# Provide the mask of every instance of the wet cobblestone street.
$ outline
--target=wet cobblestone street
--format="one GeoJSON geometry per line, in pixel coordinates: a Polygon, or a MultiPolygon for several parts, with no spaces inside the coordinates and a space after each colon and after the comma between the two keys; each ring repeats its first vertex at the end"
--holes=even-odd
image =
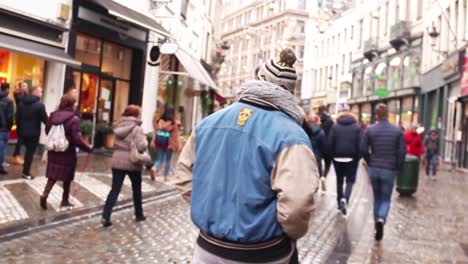
{"type": "MultiPolygon", "coordinates": [[[[395,191],[384,239],[381,243],[375,243],[372,216],[372,192],[365,173],[361,168],[353,194],[347,218],[342,217],[337,211],[334,190],[334,174],[328,175],[328,192],[317,194],[317,203],[307,236],[298,242],[301,263],[468,263],[468,224],[467,220],[468,202],[465,198],[468,190],[468,179],[466,174],[445,172],[435,181],[421,176],[419,191],[411,198],[401,198],[395,191]]],[[[190,263],[194,243],[198,232],[190,220],[189,205],[178,195],[169,195],[165,198],[146,203],[143,207],[148,220],[137,224],[133,218],[133,208],[118,211],[112,215],[113,226],[107,229],[100,226],[100,217],[96,215],[71,224],[66,224],[1,243],[0,263],[190,263]]]]}

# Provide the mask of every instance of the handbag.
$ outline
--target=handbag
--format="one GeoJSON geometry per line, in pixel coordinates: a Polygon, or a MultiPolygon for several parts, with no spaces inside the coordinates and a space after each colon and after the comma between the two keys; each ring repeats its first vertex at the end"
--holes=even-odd
{"type": "Polygon", "coordinates": [[[152,160],[147,149],[145,151],[141,152],[137,149],[135,141],[135,135],[136,129],[134,128],[132,132],[131,144],[130,155],[130,161],[135,164],[147,165],[148,164],[152,163],[152,160]]]}

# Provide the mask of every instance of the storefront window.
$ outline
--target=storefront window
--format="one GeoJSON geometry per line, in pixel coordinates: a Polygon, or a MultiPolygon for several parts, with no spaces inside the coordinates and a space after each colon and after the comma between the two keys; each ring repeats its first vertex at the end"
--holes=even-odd
{"type": "Polygon", "coordinates": [[[375,90],[380,89],[387,89],[387,65],[383,62],[378,64],[375,70],[374,78],[375,80],[375,90]]]}
{"type": "Polygon", "coordinates": [[[85,119],[92,120],[93,118],[95,108],[96,104],[96,95],[98,86],[98,78],[96,75],[85,73],[82,74],[82,79],[80,93],[80,112],[84,120],[85,119]]]}
{"type": "Polygon", "coordinates": [[[353,113],[357,116],[359,116],[359,111],[360,113],[359,105],[357,104],[355,104],[351,106],[351,112],[353,113]]]}
{"type": "Polygon", "coordinates": [[[399,125],[400,119],[400,101],[398,100],[392,100],[388,102],[389,112],[389,122],[390,122],[396,125],[399,125]]]}
{"type": "Polygon", "coordinates": [[[129,82],[123,81],[116,81],[116,87],[115,92],[116,92],[115,96],[114,109],[114,114],[113,116],[114,122],[120,119],[121,116],[123,112],[128,104],[130,86],[129,82]]]}
{"type": "Polygon", "coordinates": [[[353,92],[353,97],[361,96],[362,94],[362,72],[358,70],[359,71],[355,71],[353,75],[353,88],[352,86],[353,92]]]}
{"type": "Polygon", "coordinates": [[[400,89],[401,87],[402,67],[401,59],[400,57],[396,57],[391,60],[389,64],[388,77],[388,89],[391,90],[400,89]]]}
{"type": "Polygon", "coordinates": [[[404,61],[403,62],[404,68],[404,72],[403,87],[407,88],[408,87],[416,87],[420,86],[421,79],[420,78],[421,74],[420,73],[421,59],[420,52],[418,51],[414,51],[413,53],[405,57],[404,61]]]}
{"type": "Polygon", "coordinates": [[[102,72],[114,77],[122,79],[129,80],[131,71],[132,59],[132,50],[128,48],[123,47],[119,45],[107,42],[104,42],[103,49],[103,55],[102,72]]]}
{"type": "Polygon", "coordinates": [[[83,62],[83,63],[98,67],[100,66],[101,46],[102,43],[100,39],[95,38],[79,33],[78,32],[76,41],[75,58],[79,61],[83,62]]]}
{"type": "Polygon", "coordinates": [[[371,122],[372,114],[372,105],[369,103],[365,103],[367,104],[362,105],[361,112],[360,120],[362,124],[368,124],[371,122]]]}
{"type": "Polygon", "coordinates": [[[410,97],[403,98],[402,102],[401,113],[401,126],[406,130],[410,129],[412,124],[413,120],[414,109],[413,108],[414,99],[412,96],[410,97]]]}
{"type": "Polygon", "coordinates": [[[373,89],[373,68],[372,66],[369,66],[365,69],[364,74],[364,87],[363,94],[366,95],[372,93],[373,89]]]}
{"type": "Polygon", "coordinates": [[[10,93],[13,93],[15,89],[20,82],[26,82],[29,87],[36,86],[43,86],[44,80],[45,60],[39,58],[18,53],[11,52],[4,50],[0,50],[0,82],[9,82],[13,89],[10,89],[10,93]]]}

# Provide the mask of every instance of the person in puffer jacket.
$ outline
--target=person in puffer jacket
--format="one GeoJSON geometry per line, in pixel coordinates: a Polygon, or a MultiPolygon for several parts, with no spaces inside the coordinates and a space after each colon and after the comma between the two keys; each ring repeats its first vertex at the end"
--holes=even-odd
{"type": "Polygon", "coordinates": [[[316,158],[320,177],[321,187],[324,192],[326,189],[325,178],[322,166],[322,158],[328,154],[327,149],[327,139],[325,134],[320,125],[320,117],[312,113],[309,117],[308,123],[312,134],[309,137],[311,141],[313,151],[316,158]]]}
{"type": "Polygon", "coordinates": [[[196,128],[188,140],[180,156],[176,171],[177,187],[191,203],[191,219],[200,231],[195,248],[192,263],[288,263],[298,261],[293,257],[296,241],[306,234],[319,178],[316,162],[308,136],[301,127],[304,118],[290,90],[294,86],[289,84],[293,70],[272,60],[266,63],[265,69],[259,71],[260,80],[246,82],[240,87],[234,104],[205,118],[196,128]],[[279,70],[273,75],[280,79],[288,76],[283,80],[275,81],[269,71],[279,70]]]}
{"type": "Polygon", "coordinates": [[[330,153],[333,159],[337,180],[337,196],[338,208],[344,216],[347,212],[347,205],[349,202],[351,195],[353,186],[355,182],[360,156],[360,143],[362,130],[361,129],[357,122],[358,120],[356,116],[348,110],[350,110],[349,105],[345,104],[340,104],[338,107],[338,114],[336,124],[333,125],[329,137],[330,153]],[[346,187],[343,193],[344,182],[346,182],[346,187]]]}

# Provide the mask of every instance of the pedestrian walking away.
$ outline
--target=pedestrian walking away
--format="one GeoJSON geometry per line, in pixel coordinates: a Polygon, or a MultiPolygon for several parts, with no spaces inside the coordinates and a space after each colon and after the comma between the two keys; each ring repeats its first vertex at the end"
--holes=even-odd
{"type": "Polygon", "coordinates": [[[439,162],[440,140],[438,131],[434,128],[432,128],[429,132],[425,139],[424,138],[425,155],[426,163],[425,161],[426,171],[426,175],[429,176],[432,168],[432,175],[434,180],[437,173],[439,162]]]}
{"type": "Polygon", "coordinates": [[[281,59],[267,61],[258,72],[258,80],[245,82],[240,88],[234,104],[205,118],[196,128],[188,140],[180,156],[176,171],[177,180],[176,186],[191,203],[192,220],[200,231],[195,248],[192,263],[291,263],[297,263],[296,241],[306,234],[314,202],[313,198],[318,186],[318,169],[308,136],[302,128],[304,117],[291,91],[294,90],[295,70],[281,59]]]}
{"type": "Polygon", "coordinates": [[[375,108],[377,124],[370,127],[364,133],[361,145],[361,153],[368,165],[368,173],[370,177],[374,198],[374,220],[376,233],[375,238],[378,242],[383,238],[384,232],[384,226],[390,209],[391,197],[394,185],[396,175],[401,168],[405,158],[406,146],[402,130],[397,126],[390,124],[388,120],[388,106],[384,104],[380,104],[375,108]]]}
{"type": "Polygon", "coordinates": [[[324,174],[322,166],[322,158],[324,155],[328,155],[327,150],[327,139],[323,131],[320,126],[320,119],[316,114],[311,114],[308,120],[309,126],[312,133],[310,137],[313,152],[316,159],[319,173],[321,179],[320,184],[323,191],[326,191],[326,187],[324,174]]]}
{"type": "Polygon", "coordinates": [[[13,120],[14,110],[13,101],[8,97],[10,89],[9,83],[3,82],[0,87],[0,174],[8,174],[3,165],[7,147],[8,145],[9,134],[11,129],[13,125],[13,120]]]}
{"type": "MultiPolygon", "coordinates": [[[[51,190],[57,181],[63,181],[63,192],[61,206],[73,206],[69,199],[71,183],[74,179],[77,163],[77,158],[76,149],[77,147],[90,153],[91,147],[81,139],[80,124],[80,118],[75,114],[77,102],[73,96],[69,95],[62,96],[59,109],[51,114],[46,126],[46,133],[49,134],[49,141],[52,140],[51,134],[58,131],[51,129],[54,127],[56,130],[59,126],[63,126],[66,141],[69,146],[63,149],[50,148],[47,155],[47,163],[46,176],[48,180],[41,197],[40,198],[40,205],[42,209],[47,210],[47,199],[51,190]]],[[[50,146],[48,141],[48,149],[50,146]]]]}
{"type": "MultiPolygon", "coordinates": [[[[23,139],[21,135],[18,130],[18,126],[22,126],[17,122],[21,122],[22,121],[17,118],[15,118],[15,122],[17,127],[17,142],[16,142],[14,151],[12,157],[12,163],[18,165],[22,165],[24,164],[24,160],[21,156],[21,146],[24,144],[23,139]]],[[[14,98],[17,112],[18,111],[18,107],[22,104],[21,103],[25,96],[29,94],[29,90],[28,85],[26,82],[20,82],[17,87],[14,93],[14,98]]]]}
{"type": "MultiPolygon", "coordinates": [[[[334,123],[332,119],[328,113],[326,111],[327,107],[324,105],[322,105],[317,108],[316,109],[316,113],[320,118],[320,125],[325,134],[326,137],[328,138],[332,127],[334,123]]],[[[325,166],[324,168],[323,177],[327,177],[328,174],[330,170],[333,159],[329,154],[330,153],[324,153],[323,158],[325,166]]],[[[325,179],[322,179],[323,186],[325,186],[325,179]]]]}
{"type": "Polygon", "coordinates": [[[148,149],[148,144],[146,136],[140,126],[142,122],[141,119],[141,107],[134,105],[130,105],[126,107],[121,119],[117,123],[114,129],[115,139],[114,146],[114,150],[112,158],[112,186],[106,200],[102,216],[102,226],[107,227],[112,226],[111,219],[112,209],[117,201],[126,175],[128,175],[131,181],[133,194],[133,200],[135,212],[135,218],[137,222],[144,221],[146,218],[143,213],[142,202],[142,172],[144,164],[137,162],[132,162],[131,156],[132,144],[140,154],[144,152],[148,149]]]}
{"type": "Polygon", "coordinates": [[[174,152],[180,152],[181,148],[179,126],[180,128],[180,122],[176,118],[174,109],[171,107],[167,107],[165,111],[160,118],[156,123],[153,134],[153,140],[151,144],[153,148],[155,148],[157,157],[153,167],[151,171],[151,177],[153,181],[155,178],[155,174],[159,172],[164,162],[165,167],[164,172],[164,181],[167,181],[167,178],[171,169],[172,157],[174,152]]]}
{"type": "Polygon", "coordinates": [[[347,205],[350,199],[355,181],[360,157],[360,142],[362,130],[361,129],[357,122],[357,117],[352,113],[350,111],[349,105],[343,103],[338,105],[338,111],[337,122],[333,125],[329,136],[330,154],[333,159],[337,180],[337,198],[338,208],[344,216],[347,214],[347,205]],[[343,187],[346,182],[346,188],[343,187]]]}
{"type": "Polygon", "coordinates": [[[17,111],[16,117],[17,129],[26,147],[26,150],[23,167],[22,177],[29,180],[34,179],[30,172],[31,167],[36,149],[39,143],[39,139],[41,134],[41,123],[46,124],[48,119],[44,104],[40,101],[42,97],[42,88],[37,86],[31,88],[30,94],[23,97],[17,111]]]}

